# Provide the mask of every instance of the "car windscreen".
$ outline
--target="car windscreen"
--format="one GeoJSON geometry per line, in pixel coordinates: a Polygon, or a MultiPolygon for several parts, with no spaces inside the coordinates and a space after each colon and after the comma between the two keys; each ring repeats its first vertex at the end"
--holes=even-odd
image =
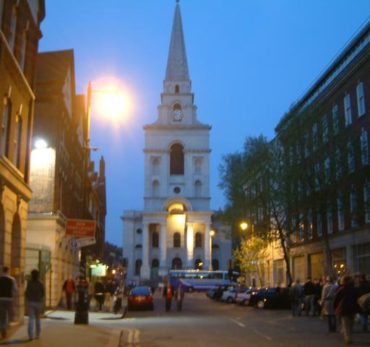
{"type": "Polygon", "coordinates": [[[150,292],[149,288],[145,287],[135,287],[137,288],[133,288],[131,292],[131,295],[149,295],[150,293],[150,292]]]}

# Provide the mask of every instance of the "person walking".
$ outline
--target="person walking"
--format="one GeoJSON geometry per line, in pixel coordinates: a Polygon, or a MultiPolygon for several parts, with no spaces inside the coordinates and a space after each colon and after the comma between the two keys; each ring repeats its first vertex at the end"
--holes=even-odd
{"type": "Polygon", "coordinates": [[[321,300],[322,312],[324,316],[327,316],[328,320],[328,326],[329,332],[335,332],[336,330],[336,319],[334,307],[334,300],[336,292],[338,288],[338,287],[335,283],[334,285],[332,278],[329,276],[326,277],[326,282],[323,287],[321,298],[321,300]]]}
{"type": "Polygon", "coordinates": [[[177,307],[177,311],[182,311],[182,305],[185,293],[184,287],[180,280],[176,289],[175,296],[177,307]]]}
{"type": "MultiPolygon", "coordinates": [[[[357,291],[357,300],[358,300],[363,296],[370,293],[370,284],[366,279],[366,278],[365,274],[358,274],[357,277],[358,285],[356,289],[357,291]]],[[[362,329],[365,333],[368,329],[368,316],[369,312],[368,312],[361,307],[361,305],[359,305],[360,311],[359,313],[361,325],[362,325],[362,329]]]]}
{"type": "Polygon", "coordinates": [[[314,284],[311,279],[310,277],[309,277],[304,285],[304,307],[306,315],[307,317],[310,313],[313,317],[315,313],[315,306],[314,308],[315,298],[315,291],[314,284]]]}
{"type": "Polygon", "coordinates": [[[2,274],[0,277],[0,329],[2,338],[7,338],[7,332],[9,321],[12,317],[13,307],[13,299],[18,290],[15,279],[9,275],[9,268],[4,265],[2,274]]]}
{"type": "Polygon", "coordinates": [[[43,307],[44,302],[45,292],[44,286],[39,279],[39,271],[35,269],[31,271],[31,277],[30,281],[28,281],[25,293],[27,304],[27,309],[29,318],[28,323],[28,336],[31,341],[34,337],[34,325],[36,328],[36,339],[40,338],[41,329],[41,325],[40,318],[43,307]]]}
{"type": "Polygon", "coordinates": [[[170,282],[166,282],[168,283],[164,286],[163,292],[163,296],[165,299],[165,308],[167,312],[170,311],[171,307],[172,300],[173,294],[173,288],[170,282]]]}
{"type": "Polygon", "coordinates": [[[67,308],[69,310],[73,309],[72,308],[72,301],[73,295],[75,291],[75,283],[73,279],[72,278],[69,278],[64,282],[63,287],[63,291],[65,292],[67,308]]]}
{"type": "Polygon", "coordinates": [[[290,301],[291,301],[292,315],[293,317],[297,316],[301,316],[303,298],[304,296],[303,286],[300,283],[300,279],[296,279],[296,281],[290,289],[289,291],[290,301]]]}
{"type": "Polygon", "coordinates": [[[95,294],[95,298],[98,307],[97,310],[100,311],[102,310],[105,298],[104,296],[105,290],[104,285],[100,279],[98,279],[95,284],[94,289],[95,294]]]}
{"type": "Polygon", "coordinates": [[[353,329],[354,317],[357,312],[357,295],[356,291],[354,287],[354,283],[349,275],[346,275],[342,277],[340,286],[336,293],[334,300],[334,305],[335,313],[339,316],[341,323],[344,340],[346,344],[352,344],[352,333],[353,329]]]}

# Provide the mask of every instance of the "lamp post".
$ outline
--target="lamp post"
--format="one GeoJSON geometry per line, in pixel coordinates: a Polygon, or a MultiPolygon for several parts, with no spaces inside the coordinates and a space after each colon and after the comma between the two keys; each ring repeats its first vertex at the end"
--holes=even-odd
{"type": "Polygon", "coordinates": [[[210,271],[213,271],[213,266],[212,251],[213,237],[214,237],[216,233],[214,229],[210,230],[210,271]]]}

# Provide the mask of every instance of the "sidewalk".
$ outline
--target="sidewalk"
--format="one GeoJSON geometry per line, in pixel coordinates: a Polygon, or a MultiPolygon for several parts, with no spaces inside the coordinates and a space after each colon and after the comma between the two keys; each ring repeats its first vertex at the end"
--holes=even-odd
{"type": "Polygon", "coordinates": [[[111,313],[107,313],[95,312],[89,313],[89,325],[74,325],[74,311],[50,311],[46,313],[46,317],[42,319],[41,324],[42,329],[40,338],[28,341],[27,326],[28,320],[25,316],[25,321],[23,325],[9,331],[9,337],[5,340],[0,341],[0,345],[8,345],[34,347],[38,346],[47,347],[118,347],[121,329],[119,316],[111,313]]]}

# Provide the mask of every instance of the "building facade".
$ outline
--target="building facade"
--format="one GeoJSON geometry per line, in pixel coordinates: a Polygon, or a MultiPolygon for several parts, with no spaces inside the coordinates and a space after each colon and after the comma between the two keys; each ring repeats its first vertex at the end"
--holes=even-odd
{"type": "MultiPolygon", "coordinates": [[[[166,73],[161,96],[161,103],[158,108],[158,118],[154,123],[144,126],[145,138],[145,146],[144,150],[145,164],[144,211],[126,211],[123,215],[123,251],[126,262],[128,279],[154,279],[160,276],[165,276],[170,268],[184,268],[188,269],[201,268],[208,269],[212,266],[211,221],[209,178],[209,163],[210,157],[209,136],[211,127],[198,121],[197,112],[190,80],[179,4],[177,2],[174,17],[166,73]]],[[[218,264],[220,268],[227,268],[227,264],[221,264],[218,259],[214,259],[214,264],[218,264]]],[[[213,241],[218,237],[222,238],[220,233],[213,241]]]]}
{"type": "Polygon", "coordinates": [[[19,287],[18,294],[15,299],[15,320],[22,321],[24,310],[25,264],[25,253],[27,216],[29,204],[32,195],[29,183],[29,171],[30,147],[33,119],[33,112],[35,99],[34,88],[34,81],[38,43],[41,37],[40,24],[45,15],[44,1],[8,0],[0,2],[0,88],[2,99],[0,106],[1,125],[0,138],[0,267],[6,266],[10,267],[10,272],[15,278],[19,287]]]}
{"type": "Polygon", "coordinates": [[[54,308],[60,300],[64,281],[68,278],[74,278],[85,273],[84,263],[80,269],[81,262],[87,253],[98,260],[104,246],[106,206],[105,208],[105,163],[102,157],[100,161],[99,172],[95,172],[94,164],[90,159],[90,149],[87,145],[88,141],[87,115],[84,95],[77,95],[75,89],[74,55],[72,50],[39,53],[37,62],[35,119],[31,158],[30,183],[33,193],[28,215],[29,221],[27,229],[27,250],[26,265],[28,269],[38,268],[46,286],[46,305],[54,308]],[[87,240],[69,236],[66,232],[66,224],[69,219],[97,220],[95,239],[87,240]],[[94,243],[93,248],[84,251],[85,242],[94,243]]]}
{"type": "MultiPolygon", "coordinates": [[[[370,23],[367,23],[310,89],[292,108],[283,118],[276,128],[276,137],[271,143],[271,148],[278,147],[282,155],[280,159],[289,182],[287,189],[290,198],[286,199],[285,214],[290,226],[287,244],[289,251],[289,265],[293,279],[318,278],[326,274],[341,275],[347,272],[351,273],[358,272],[370,274],[370,160],[369,151],[370,115],[370,23]]],[[[255,202],[251,213],[257,226],[262,222],[268,220],[271,204],[265,200],[264,205],[258,202],[258,197],[266,189],[274,189],[273,179],[269,170],[260,165],[257,174],[246,183],[247,195],[252,197],[255,202]]],[[[280,245],[276,242],[272,243],[267,253],[266,263],[268,278],[264,281],[271,285],[289,282],[286,276],[286,265],[280,245]]]]}

